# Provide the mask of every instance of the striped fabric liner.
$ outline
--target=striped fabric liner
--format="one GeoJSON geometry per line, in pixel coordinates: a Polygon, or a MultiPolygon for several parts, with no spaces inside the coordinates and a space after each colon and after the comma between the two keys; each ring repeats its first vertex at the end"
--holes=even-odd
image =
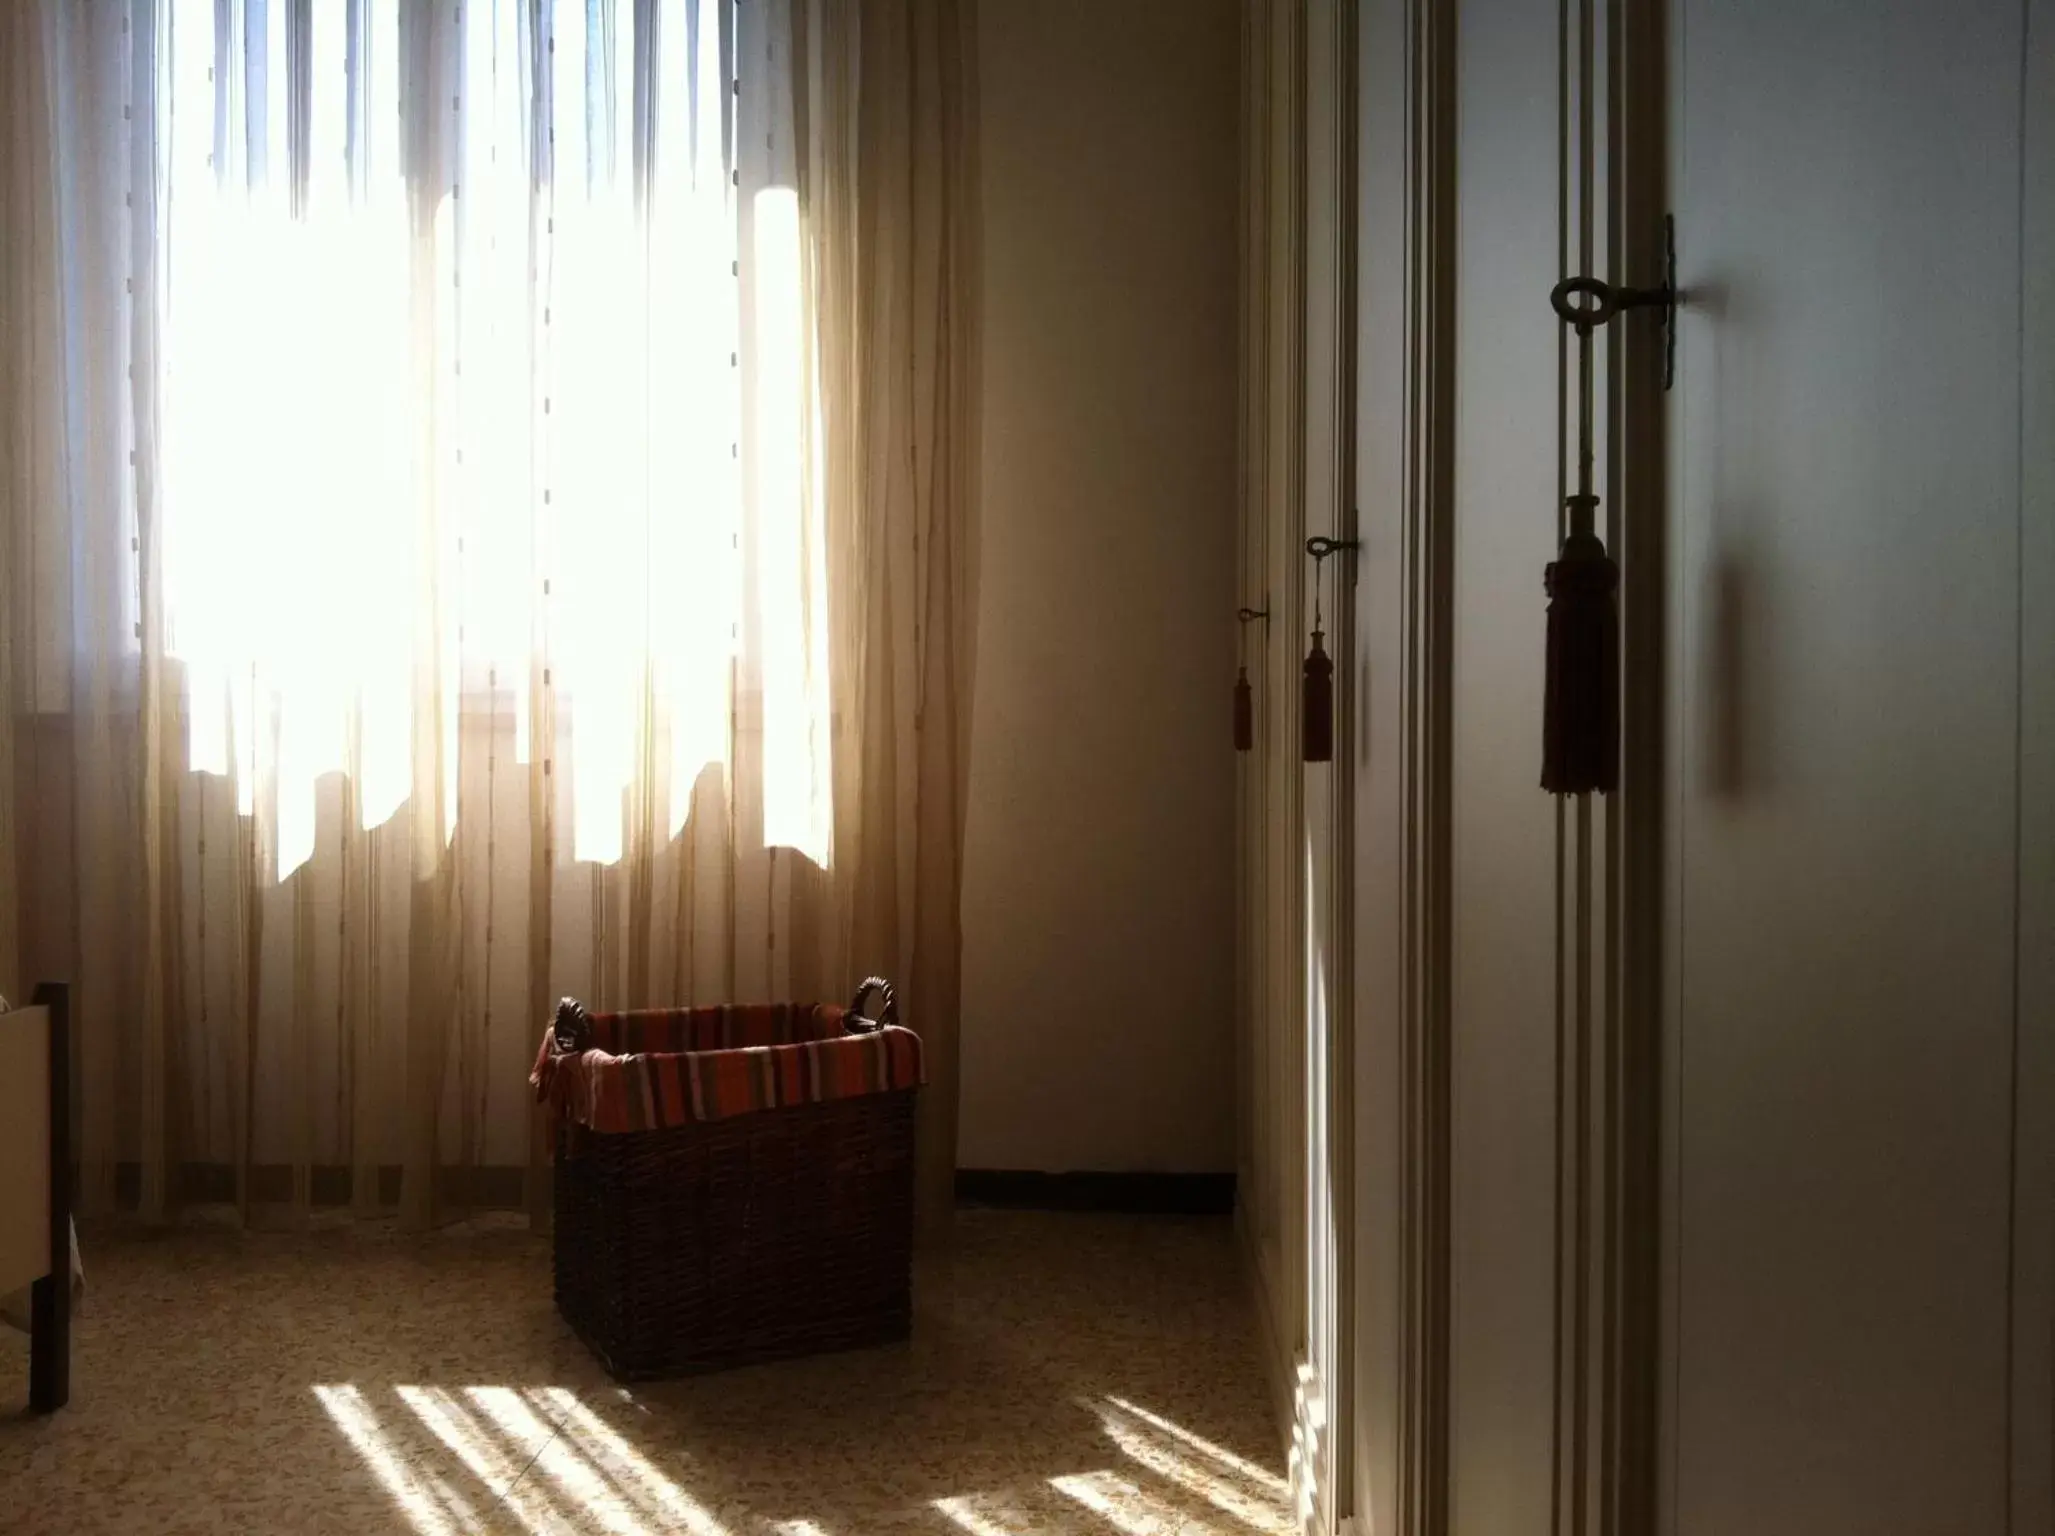
{"type": "Polygon", "coordinates": [[[646,1010],[589,1014],[593,1046],[617,1055],[657,1052],[706,1051],[744,1047],[780,1045],[841,1038],[846,1009],[835,1005],[777,1003],[646,1010]]]}
{"type": "MultiPolygon", "coordinates": [[[[559,1053],[547,1030],[530,1080],[539,1099],[597,1132],[614,1133],[653,1130],[809,1103],[915,1088],[925,1083],[921,1040],[911,1031],[894,1025],[875,1032],[722,1048],[616,1054],[603,1049],[559,1053]]],[[[838,1031],[842,1010],[791,1007],[788,1013],[810,1031],[823,1013],[833,1013],[838,1031]]],[[[695,1014],[772,1014],[775,1008],[691,1011],[695,1014]]],[[[593,1015],[596,1039],[603,1019],[635,1019],[635,1015],[593,1015]]],[[[643,1039],[636,1023],[612,1037],[643,1039]]],[[[680,1026],[651,1024],[656,1038],[679,1038],[660,1032],[680,1026]]]]}

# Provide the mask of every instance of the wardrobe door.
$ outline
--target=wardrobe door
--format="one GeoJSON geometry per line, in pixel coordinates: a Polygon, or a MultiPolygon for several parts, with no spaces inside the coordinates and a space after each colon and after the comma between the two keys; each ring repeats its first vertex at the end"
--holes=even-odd
{"type": "Polygon", "coordinates": [[[2042,1111],[2014,1094],[2021,1035],[2047,1027],[2020,1012],[2022,680],[2055,659],[2023,652],[2022,519],[2039,516],[2022,498],[2022,442],[2046,432],[2022,417],[2022,59],[2028,46],[2021,0],[1678,0],[1672,9],[1671,178],[1685,295],[1671,423],[1671,902],[1668,920],[1667,1503],[1675,1531],[1693,1536],[1997,1532],[2007,1528],[2015,1233],[2044,1233],[2039,1212],[2015,1212],[2015,1128],[2042,1111]]]}

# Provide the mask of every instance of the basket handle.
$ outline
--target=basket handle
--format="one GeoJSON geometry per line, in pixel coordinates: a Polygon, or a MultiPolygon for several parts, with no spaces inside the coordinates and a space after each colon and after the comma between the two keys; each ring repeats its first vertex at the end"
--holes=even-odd
{"type": "Polygon", "coordinates": [[[574,998],[566,996],[559,1000],[553,1032],[556,1049],[561,1052],[582,1051],[590,1044],[592,1029],[590,1018],[584,1006],[574,998]]]}
{"type": "Polygon", "coordinates": [[[882,977],[871,976],[865,979],[859,987],[844,1020],[845,1030],[852,1033],[867,1033],[898,1024],[899,1018],[894,990],[891,984],[882,977]],[[882,993],[882,1007],[875,1018],[864,1015],[865,1003],[874,991],[882,993]]]}

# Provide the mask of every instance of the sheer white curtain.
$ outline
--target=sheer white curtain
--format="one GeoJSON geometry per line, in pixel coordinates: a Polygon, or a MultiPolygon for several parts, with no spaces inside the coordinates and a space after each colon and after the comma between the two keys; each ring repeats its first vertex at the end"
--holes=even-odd
{"type": "Polygon", "coordinates": [[[21,873],[0,920],[0,979],[70,975],[80,991],[84,1198],[162,1213],[184,1200],[232,1197],[245,1209],[399,1206],[417,1222],[478,1202],[543,1201],[523,1073],[549,999],[566,990],[608,1005],[839,994],[862,968],[932,972],[930,1033],[952,1098],[953,921],[968,673],[969,416],[939,446],[931,407],[844,398],[947,354],[946,387],[966,388],[969,326],[931,323],[965,300],[915,270],[963,243],[951,220],[915,222],[917,183],[964,199],[963,34],[956,4],[893,0],[868,17],[826,0],[43,0],[0,16],[0,188],[6,222],[1,573],[6,582],[0,870],[21,873]],[[948,692],[940,757],[890,680],[934,676],[948,692]],[[953,80],[947,118],[906,107],[922,77],[953,80]],[[905,282],[911,312],[880,321],[867,285],[905,282]],[[928,458],[909,486],[879,464],[928,458]]]}

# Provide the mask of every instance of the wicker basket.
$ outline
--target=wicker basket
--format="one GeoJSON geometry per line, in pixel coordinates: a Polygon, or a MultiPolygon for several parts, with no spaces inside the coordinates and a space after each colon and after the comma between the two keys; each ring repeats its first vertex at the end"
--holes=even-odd
{"type": "MultiPolygon", "coordinates": [[[[554,1287],[559,1312],[618,1380],[648,1379],[903,1339],[910,1332],[915,1090],[902,1088],[642,1131],[602,1134],[570,1121],[561,1125],[554,1175],[554,1287]]],[[[897,1021],[890,987],[873,979],[859,991],[847,1027],[869,1031],[897,1021]],[[885,1003],[876,1020],[863,1018],[864,1003],[875,990],[885,1003]]],[[[557,1019],[557,1045],[580,1050],[583,1010],[567,1000],[557,1019]]]]}

